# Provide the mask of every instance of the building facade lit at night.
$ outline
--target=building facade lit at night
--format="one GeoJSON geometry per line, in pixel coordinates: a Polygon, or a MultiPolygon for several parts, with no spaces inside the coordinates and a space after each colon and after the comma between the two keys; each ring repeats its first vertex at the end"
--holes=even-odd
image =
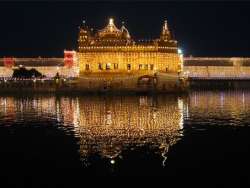
{"type": "MultiPolygon", "coordinates": [[[[184,91],[190,84],[192,79],[199,80],[233,80],[250,79],[249,72],[250,58],[236,57],[224,58],[226,57],[183,57],[183,53],[179,47],[177,42],[172,36],[167,21],[164,22],[158,38],[151,40],[138,40],[133,38],[129,31],[125,26],[123,21],[121,28],[117,27],[113,18],[110,18],[106,26],[102,29],[98,30],[88,27],[84,21],[79,28],[78,41],[78,49],[75,51],[64,50],[64,57],[48,58],[24,58],[6,57],[0,58],[0,81],[5,89],[6,83],[12,84],[7,81],[12,79],[14,70],[21,68],[25,68],[29,70],[34,69],[41,73],[45,78],[53,80],[57,74],[65,80],[73,78],[75,81],[73,87],[69,88],[79,91],[145,91],[157,91],[161,92],[176,91],[184,91]]],[[[41,86],[46,84],[40,84],[41,86]]]]}
{"type": "Polygon", "coordinates": [[[78,54],[80,70],[80,75],[84,75],[87,73],[126,73],[147,74],[152,75],[157,72],[180,73],[182,70],[182,64],[180,56],[178,53],[177,41],[173,39],[169,30],[168,27],[167,21],[165,21],[159,38],[151,41],[137,41],[133,39],[128,30],[123,24],[119,30],[114,23],[114,19],[110,18],[107,26],[103,29],[99,30],[95,33],[84,24],[80,29],[78,42],[79,42],[78,54]]]}

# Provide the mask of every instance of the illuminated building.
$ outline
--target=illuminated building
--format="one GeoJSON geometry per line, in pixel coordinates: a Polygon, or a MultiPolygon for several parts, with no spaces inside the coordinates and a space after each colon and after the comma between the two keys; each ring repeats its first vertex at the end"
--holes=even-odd
{"type": "Polygon", "coordinates": [[[114,25],[114,21],[111,17],[108,24],[105,28],[94,33],[84,24],[80,28],[78,43],[79,43],[78,52],[80,71],[80,76],[83,76],[89,73],[132,73],[144,75],[144,74],[151,75],[158,72],[176,73],[176,74],[181,72],[182,64],[180,56],[178,53],[177,41],[172,39],[166,20],[164,23],[161,34],[159,39],[151,40],[152,41],[145,40],[137,41],[132,38],[128,30],[124,25],[119,29],[114,25]]]}
{"type": "Polygon", "coordinates": [[[249,79],[250,77],[250,58],[234,57],[185,57],[184,60],[184,71],[189,77],[194,78],[206,78],[231,79],[245,79],[243,78],[249,79]]]}
{"type": "Polygon", "coordinates": [[[0,77],[12,77],[13,71],[13,70],[21,67],[25,67],[27,69],[35,69],[40,72],[47,77],[54,77],[58,72],[60,76],[67,77],[78,77],[79,73],[79,69],[78,68],[76,52],[72,51],[66,51],[65,49],[64,54],[64,58],[40,58],[42,57],[34,58],[16,58],[12,57],[4,58],[0,58],[0,77]]]}
{"type": "Polygon", "coordinates": [[[24,67],[28,69],[34,68],[47,77],[53,77],[58,74],[63,77],[71,77],[78,78],[75,88],[86,91],[107,90],[127,90],[132,91],[157,90],[164,91],[168,90],[174,91],[183,89],[184,83],[181,77],[183,66],[183,60],[182,55],[177,47],[177,41],[173,39],[168,27],[167,21],[164,22],[159,39],[149,40],[134,40],[131,36],[128,30],[124,25],[119,29],[114,25],[114,20],[110,18],[107,26],[102,29],[95,32],[84,24],[80,27],[78,43],[78,51],[65,51],[64,58],[6,58],[0,59],[0,70],[0,77],[11,77],[14,69],[20,67],[24,67]]]}
{"type": "Polygon", "coordinates": [[[110,18],[108,24],[103,29],[95,31],[84,24],[79,28],[78,47],[77,51],[64,51],[64,58],[20,58],[8,57],[0,58],[0,79],[8,77],[12,77],[13,70],[22,67],[29,69],[35,69],[44,75],[48,78],[52,78],[58,73],[61,77],[68,78],[77,78],[74,88],[85,91],[116,90],[121,91],[125,90],[134,91],[142,91],[150,89],[156,91],[177,91],[185,89],[187,85],[186,78],[217,79],[250,79],[250,58],[234,57],[230,58],[218,57],[184,57],[175,40],[172,37],[166,20],[164,23],[159,38],[151,40],[137,40],[133,38],[124,24],[119,28],[115,25],[114,20],[110,18]]]}

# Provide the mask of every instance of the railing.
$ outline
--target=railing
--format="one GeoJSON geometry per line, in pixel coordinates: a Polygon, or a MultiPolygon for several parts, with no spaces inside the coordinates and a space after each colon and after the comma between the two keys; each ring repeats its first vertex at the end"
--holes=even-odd
{"type": "Polygon", "coordinates": [[[191,80],[250,80],[250,75],[248,76],[212,76],[208,77],[202,76],[188,76],[188,79],[191,80]]]}
{"type": "Polygon", "coordinates": [[[250,61],[250,58],[248,57],[184,57],[184,61],[240,61],[245,60],[250,61]]]}
{"type": "MultiPolygon", "coordinates": [[[[18,81],[16,82],[21,81],[35,81],[33,80],[40,81],[51,81],[55,79],[55,77],[51,77],[39,78],[20,78],[4,77],[0,77],[0,81],[6,82],[8,81],[12,82],[15,81],[13,82],[18,81]]],[[[66,77],[68,78],[64,77],[59,77],[62,79],[68,80],[72,80],[76,78],[74,77],[66,77]]]]}

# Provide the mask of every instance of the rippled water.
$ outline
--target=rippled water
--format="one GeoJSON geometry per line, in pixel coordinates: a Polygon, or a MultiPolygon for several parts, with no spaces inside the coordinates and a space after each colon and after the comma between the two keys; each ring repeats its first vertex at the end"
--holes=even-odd
{"type": "Polygon", "coordinates": [[[66,96],[0,96],[0,164],[5,178],[10,173],[17,172],[16,178],[26,169],[29,175],[42,169],[52,170],[59,169],[67,173],[63,174],[67,177],[74,174],[73,168],[84,174],[91,175],[163,175],[171,177],[184,177],[188,175],[203,177],[209,177],[217,182],[224,183],[231,177],[238,179],[248,179],[248,175],[250,151],[250,91],[243,90],[239,91],[191,91],[188,95],[179,96],[169,95],[147,96],[66,96]],[[70,172],[65,170],[71,168],[70,172]]]}

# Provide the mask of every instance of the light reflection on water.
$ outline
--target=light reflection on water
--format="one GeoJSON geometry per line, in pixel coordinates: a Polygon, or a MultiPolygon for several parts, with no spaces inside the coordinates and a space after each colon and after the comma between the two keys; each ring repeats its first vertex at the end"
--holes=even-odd
{"type": "Polygon", "coordinates": [[[94,99],[92,98],[79,98],[79,113],[77,116],[79,119],[78,129],[80,137],[80,153],[83,158],[94,154],[98,154],[114,162],[117,157],[121,156],[122,150],[135,147],[139,147],[145,145],[151,149],[156,148],[163,157],[163,166],[166,159],[166,154],[168,150],[169,146],[173,145],[180,137],[180,130],[182,127],[182,100],[172,96],[164,97],[156,97],[142,96],[140,97],[125,97],[103,98],[103,97],[94,99]]]}
{"type": "Polygon", "coordinates": [[[0,97],[0,125],[10,125],[14,122],[21,126],[29,124],[36,127],[35,122],[40,119],[46,120],[54,120],[57,128],[62,130],[67,134],[74,134],[74,136],[79,138],[79,151],[82,161],[86,162],[89,156],[97,155],[110,160],[111,164],[115,163],[116,158],[122,158],[121,154],[124,149],[134,149],[145,145],[150,149],[155,149],[156,153],[162,156],[162,165],[164,165],[167,158],[167,153],[170,146],[177,142],[180,138],[183,125],[183,99],[175,96],[98,96],[68,97],[58,97],[53,96],[45,97],[33,96],[35,97],[0,97]]]}
{"type": "MultiPolygon", "coordinates": [[[[65,158],[61,159],[59,167],[63,166],[67,163],[71,164],[67,159],[71,158],[72,153],[65,154],[65,151],[72,149],[72,145],[59,144],[65,140],[64,136],[72,140],[75,138],[73,151],[74,149],[79,154],[78,159],[84,168],[92,165],[99,160],[105,160],[111,165],[116,165],[118,161],[125,161],[128,166],[131,161],[126,161],[127,153],[137,151],[146,157],[154,155],[158,164],[161,168],[168,165],[169,161],[176,165],[173,161],[178,159],[168,158],[172,148],[178,145],[178,149],[172,150],[172,154],[179,151],[188,145],[187,152],[191,151],[194,143],[193,139],[194,135],[201,135],[205,132],[212,137],[206,140],[199,140],[209,145],[211,141],[216,133],[218,127],[228,127],[231,132],[231,127],[243,127],[248,126],[250,118],[250,91],[192,91],[187,95],[179,96],[169,95],[147,96],[81,96],[77,97],[39,96],[4,96],[0,97],[0,127],[1,141],[3,144],[5,138],[12,137],[6,141],[7,142],[12,139],[20,139],[20,136],[31,138],[25,144],[32,142],[32,135],[46,135],[36,142],[39,147],[43,147],[43,144],[51,144],[50,153],[54,146],[52,142],[57,143],[54,153],[55,157],[65,155],[65,158]],[[59,135],[64,135],[62,140],[57,141],[59,135]],[[3,130],[9,130],[8,134],[3,130]],[[139,148],[145,148],[141,151],[139,148]],[[184,147],[180,145],[184,143],[184,147]],[[188,139],[191,139],[190,144],[188,139]]],[[[47,149],[41,150],[37,149],[36,154],[41,161],[48,155],[42,155],[41,160],[39,157],[47,149]]],[[[9,152],[6,145],[6,156],[8,159],[9,152]]],[[[23,155],[19,150],[15,155],[23,155]]],[[[32,153],[34,149],[24,151],[32,153]]],[[[197,153],[189,158],[195,158],[197,153]]],[[[45,159],[49,160],[52,154],[45,159]]],[[[233,133],[227,131],[229,136],[233,133]]],[[[248,130],[244,130],[246,135],[248,130]]],[[[9,147],[13,147],[12,142],[9,147]]],[[[184,157],[180,161],[185,161],[184,157]]],[[[2,149],[1,154],[5,151],[2,149]]],[[[152,158],[148,158],[149,162],[152,158]]]]}
{"type": "Polygon", "coordinates": [[[205,123],[208,121],[212,124],[220,126],[226,125],[225,126],[231,125],[229,126],[242,126],[247,123],[249,123],[250,113],[249,115],[250,109],[250,91],[243,91],[245,90],[239,91],[235,90],[233,91],[194,91],[189,94],[189,101],[186,108],[185,113],[186,111],[186,116],[185,120],[192,123],[196,122],[200,124],[205,123]]]}

